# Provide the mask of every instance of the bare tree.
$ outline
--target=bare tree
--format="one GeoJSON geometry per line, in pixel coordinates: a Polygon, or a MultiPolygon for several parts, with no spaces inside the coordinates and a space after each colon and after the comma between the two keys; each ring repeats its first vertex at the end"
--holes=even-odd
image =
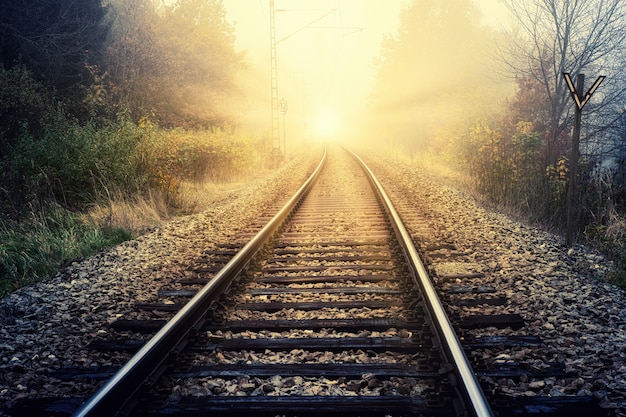
{"type": "MultiPolygon", "coordinates": [[[[602,87],[602,92],[594,98],[595,105],[587,105],[586,112],[603,110],[610,112],[610,104],[624,96],[625,90],[623,83],[614,82],[621,78],[619,72],[623,67],[623,51],[626,40],[626,3],[622,0],[504,0],[518,24],[516,34],[506,51],[507,61],[515,77],[532,80],[542,85],[549,104],[550,114],[547,150],[547,163],[551,163],[558,155],[551,151],[551,145],[568,127],[572,111],[571,101],[562,74],[567,71],[573,75],[587,72],[591,82],[601,72],[609,78],[602,87]]],[[[611,117],[606,115],[593,120],[607,120],[611,117]]]]}

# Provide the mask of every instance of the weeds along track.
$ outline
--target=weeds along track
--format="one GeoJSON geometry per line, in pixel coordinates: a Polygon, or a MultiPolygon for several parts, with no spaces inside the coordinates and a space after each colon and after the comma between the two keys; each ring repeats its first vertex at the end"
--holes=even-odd
{"type": "MultiPolygon", "coordinates": [[[[476,350],[508,342],[504,339],[478,340],[462,346],[456,334],[457,326],[449,320],[411,239],[377,180],[358,158],[343,149],[330,147],[314,173],[277,215],[259,220],[265,225],[259,234],[241,235],[232,244],[208,251],[194,268],[202,277],[157,290],[154,300],[137,302],[135,316],[122,318],[111,324],[117,332],[114,338],[94,340],[90,348],[103,352],[128,351],[135,355],[122,367],[59,370],[56,377],[63,381],[106,379],[92,398],[47,399],[19,404],[12,415],[139,416],[259,415],[318,416],[324,414],[342,416],[474,416],[509,415],[530,410],[525,403],[499,397],[485,397],[476,372],[466,358],[476,350]]],[[[551,415],[572,415],[570,410],[582,404],[552,404],[551,415]]],[[[480,371],[492,376],[509,370],[492,368],[480,371]]]]}

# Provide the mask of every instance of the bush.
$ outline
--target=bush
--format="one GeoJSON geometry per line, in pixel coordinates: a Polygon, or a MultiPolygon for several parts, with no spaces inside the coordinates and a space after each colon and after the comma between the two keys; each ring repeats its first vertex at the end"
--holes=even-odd
{"type": "Polygon", "coordinates": [[[163,193],[167,202],[175,207],[178,203],[181,181],[225,181],[237,176],[252,172],[261,165],[252,142],[249,138],[231,129],[218,129],[195,131],[176,129],[169,130],[161,129],[146,117],[135,124],[126,113],[120,114],[116,120],[100,127],[93,121],[82,125],[66,114],[60,105],[49,111],[40,136],[23,130],[0,164],[0,192],[9,206],[0,207],[4,212],[11,211],[14,215],[35,210],[49,202],[55,202],[67,208],[81,210],[91,204],[109,199],[114,195],[128,196],[149,194],[155,191],[163,193]]]}
{"type": "Polygon", "coordinates": [[[16,144],[9,152],[6,164],[11,175],[13,190],[12,201],[18,203],[20,208],[27,204],[41,205],[44,201],[59,201],[66,205],[75,207],[87,200],[88,190],[92,188],[89,173],[95,169],[93,158],[84,150],[92,147],[93,138],[86,129],[82,128],[65,116],[62,109],[58,108],[49,114],[44,123],[43,133],[38,137],[29,132],[22,132],[18,138],[16,144]]]}
{"type": "Polygon", "coordinates": [[[169,141],[175,143],[175,159],[177,163],[175,169],[184,180],[199,182],[210,181],[226,181],[232,178],[253,172],[261,163],[256,153],[254,145],[250,139],[229,128],[223,129],[212,129],[201,131],[187,131],[180,129],[176,129],[167,133],[169,141]]]}
{"type": "MultiPolygon", "coordinates": [[[[30,129],[26,122],[12,143],[4,148],[4,154],[0,156],[0,220],[0,273],[0,293],[53,272],[59,265],[67,260],[88,255],[131,236],[125,230],[100,226],[81,220],[79,215],[96,207],[109,207],[109,218],[113,218],[112,209],[118,201],[164,201],[167,208],[185,207],[181,200],[181,186],[183,182],[224,181],[253,172],[261,165],[252,141],[247,137],[231,129],[218,129],[195,131],[178,129],[166,130],[160,128],[147,117],[136,123],[124,112],[111,122],[91,121],[82,124],[67,114],[61,104],[48,108],[39,129],[30,129]]],[[[100,221],[105,225],[113,226],[113,222],[100,221]]]]}
{"type": "Polygon", "coordinates": [[[46,94],[42,85],[35,80],[30,72],[22,67],[18,66],[7,70],[0,62],[0,139],[5,139],[1,142],[0,155],[1,157],[8,143],[17,136],[24,125],[33,128],[37,128],[46,110],[46,94]]]}

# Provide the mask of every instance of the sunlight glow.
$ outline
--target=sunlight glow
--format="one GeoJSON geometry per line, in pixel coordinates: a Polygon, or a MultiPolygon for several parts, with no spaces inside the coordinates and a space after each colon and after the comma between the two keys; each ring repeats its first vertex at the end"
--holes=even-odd
{"type": "Polygon", "coordinates": [[[335,137],[339,134],[340,130],[340,123],[339,118],[337,112],[332,109],[324,109],[317,114],[313,120],[313,127],[315,134],[321,138],[325,139],[335,137]]]}
{"type": "MultiPolygon", "coordinates": [[[[381,45],[385,39],[396,39],[404,11],[412,4],[431,3],[412,0],[371,1],[355,0],[272,0],[275,5],[276,69],[278,99],[289,100],[289,111],[285,114],[279,114],[280,140],[286,142],[286,149],[298,149],[300,141],[311,139],[333,139],[367,141],[376,145],[390,141],[410,143],[411,149],[426,149],[414,138],[429,138],[442,126],[448,126],[468,119],[495,101],[490,99],[476,101],[466,90],[459,91],[457,87],[470,84],[468,76],[459,76],[458,66],[462,65],[466,74],[473,74],[471,84],[484,81],[479,88],[483,96],[501,87],[485,76],[493,60],[485,43],[487,38],[466,39],[465,26],[453,26],[431,37],[442,43],[415,41],[415,48],[399,49],[384,71],[376,62],[382,62],[381,45]],[[427,65],[417,65],[416,55],[427,57],[427,65]],[[448,43],[465,46],[450,54],[448,43]]],[[[272,128],[271,111],[271,95],[270,0],[229,0],[223,2],[229,21],[233,22],[236,34],[236,48],[245,53],[247,67],[238,74],[238,81],[248,96],[245,108],[242,112],[242,126],[258,135],[264,135],[272,128]]],[[[500,0],[470,0],[478,9],[476,15],[482,25],[495,30],[507,24],[507,9],[500,0]]],[[[417,33],[430,22],[425,20],[413,29],[417,33]]],[[[469,2],[463,2],[465,9],[471,9],[469,2]]]]}

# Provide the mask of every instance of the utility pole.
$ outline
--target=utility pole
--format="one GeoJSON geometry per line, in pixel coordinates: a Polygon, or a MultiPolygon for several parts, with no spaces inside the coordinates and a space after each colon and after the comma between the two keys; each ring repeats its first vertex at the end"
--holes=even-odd
{"type": "Polygon", "coordinates": [[[273,165],[278,165],[282,156],[280,148],[279,114],[277,65],[276,37],[275,18],[275,5],[274,0],[270,0],[270,44],[271,55],[270,59],[271,63],[271,127],[272,146],[271,155],[273,165]]]}
{"type": "MultiPolygon", "coordinates": [[[[311,28],[318,29],[326,29],[341,30],[348,29],[352,31],[351,33],[364,30],[366,28],[358,27],[318,27],[313,25],[336,11],[336,9],[332,9],[286,36],[277,41],[276,36],[275,13],[276,13],[275,0],[270,0],[270,31],[271,91],[271,138],[272,142],[271,157],[273,165],[278,166],[283,158],[286,151],[286,136],[283,132],[284,147],[281,151],[280,134],[280,129],[279,110],[283,115],[283,126],[286,109],[286,100],[284,100],[284,111],[279,107],[278,90],[277,59],[277,44],[285,41],[303,30],[311,28]]],[[[283,12],[289,10],[283,9],[277,10],[283,12]]],[[[284,125],[282,129],[287,129],[284,125]]]]}
{"type": "Polygon", "coordinates": [[[565,79],[571,94],[572,98],[576,104],[574,124],[572,135],[572,143],[567,201],[567,219],[565,235],[566,245],[571,246],[576,226],[578,213],[577,206],[578,182],[578,168],[580,156],[579,146],[582,115],[582,110],[585,105],[606,76],[600,76],[594,83],[585,96],[581,95],[584,90],[584,86],[585,74],[577,74],[576,86],[574,86],[569,73],[562,73],[565,79]]]}

